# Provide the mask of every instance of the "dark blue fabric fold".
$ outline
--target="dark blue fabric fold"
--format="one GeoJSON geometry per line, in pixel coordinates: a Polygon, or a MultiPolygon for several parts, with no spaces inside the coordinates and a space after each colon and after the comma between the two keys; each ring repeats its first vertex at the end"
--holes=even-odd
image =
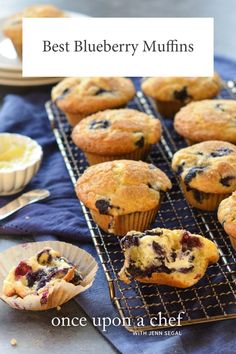
{"type": "MultiPolygon", "coordinates": [[[[49,94],[38,93],[35,93],[22,97],[10,95],[5,98],[0,114],[0,131],[3,132],[19,133],[27,135],[36,140],[43,148],[44,156],[42,165],[38,173],[24,191],[36,188],[45,188],[49,189],[51,196],[46,200],[26,207],[12,216],[2,223],[0,223],[0,232],[11,233],[16,234],[21,233],[34,234],[32,235],[49,234],[81,241],[86,240],[89,236],[81,209],[80,204],[76,198],[75,193],[62,158],[58,150],[44,107],[45,102],[50,98],[49,94]]],[[[14,197],[0,199],[0,207],[14,197]]]]}
{"type": "MultiPolygon", "coordinates": [[[[44,107],[44,103],[50,98],[49,90],[45,89],[44,91],[23,96],[8,95],[5,99],[0,114],[0,131],[25,134],[35,139],[43,146],[44,154],[43,163],[39,172],[26,189],[41,188],[48,188],[52,194],[47,200],[26,207],[0,224],[0,234],[27,234],[34,235],[36,241],[59,239],[70,241],[80,246],[98,258],[90,237],[79,202],[76,198],[75,193],[50,127],[44,107]]],[[[121,327],[111,327],[103,334],[120,352],[125,353],[129,352],[151,354],[156,353],[167,354],[202,354],[206,353],[217,354],[221,353],[228,354],[236,353],[235,346],[235,340],[236,330],[234,321],[224,321],[220,322],[181,328],[181,336],[134,336],[121,327]]],[[[103,270],[100,266],[96,279],[92,287],[76,299],[89,317],[109,317],[113,318],[119,315],[111,303],[103,270]]],[[[236,64],[232,61],[222,58],[216,58],[215,68],[226,80],[236,78],[236,64]]],[[[1,197],[0,206],[13,199],[1,197]]],[[[139,80],[135,80],[137,85],[139,80]]]]}

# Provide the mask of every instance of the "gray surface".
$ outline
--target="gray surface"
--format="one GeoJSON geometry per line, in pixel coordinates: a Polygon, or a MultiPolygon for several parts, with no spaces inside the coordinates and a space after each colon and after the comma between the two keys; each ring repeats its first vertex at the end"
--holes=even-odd
{"type": "MultiPolygon", "coordinates": [[[[64,9],[81,12],[92,16],[111,17],[204,17],[215,17],[215,52],[230,57],[236,58],[235,24],[236,0],[146,0],[40,0],[36,1],[24,0],[0,0],[0,17],[7,16],[27,5],[35,3],[53,3],[64,9]]],[[[113,348],[103,338],[91,325],[83,328],[53,328],[50,324],[51,318],[59,313],[55,311],[50,311],[42,313],[24,313],[12,310],[6,305],[0,302],[0,353],[37,354],[45,353],[58,354],[68,352],[72,354],[77,353],[101,353],[105,354],[114,352],[113,348]],[[10,340],[14,337],[18,341],[18,345],[15,349],[11,347],[10,340]]],[[[84,313],[74,301],[71,301],[63,306],[61,314],[65,315],[83,317],[84,313]]],[[[19,238],[7,237],[0,235],[0,251],[19,242],[19,238]]],[[[0,100],[6,94],[10,92],[14,92],[21,93],[26,92],[30,89],[17,89],[0,87],[0,100]]]]}
{"type": "MultiPolygon", "coordinates": [[[[21,354],[45,354],[43,353],[57,354],[70,352],[71,354],[78,353],[86,353],[90,354],[97,353],[109,354],[117,352],[112,347],[96,330],[89,321],[87,327],[53,327],[51,323],[52,317],[86,317],[86,315],[74,300],[63,305],[60,311],[55,310],[57,309],[41,312],[25,312],[12,309],[2,302],[0,302],[0,354],[14,353],[21,354]],[[17,340],[17,346],[12,348],[10,341],[13,338],[17,340]]],[[[0,235],[0,252],[22,242],[31,241],[31,238],[0,235]]]]}

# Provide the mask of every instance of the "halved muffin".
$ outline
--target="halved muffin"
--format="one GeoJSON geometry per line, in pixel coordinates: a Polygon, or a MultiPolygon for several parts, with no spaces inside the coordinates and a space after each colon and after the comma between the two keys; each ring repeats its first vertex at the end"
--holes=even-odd
{"type": "Polygon", "coordinates": [[[135,231],[129,232],[121,241],[125,257],[124,265],[119,274],[120,279],[126,283],[130,283],[132,279],[142,282],[186,288],[196,284],[204,275],[209,264],[217,263],[219,255],[216,245],[211,241],[199,235],[192,234],[185,230],[172,230],[157,228],[156,229],[148,230],[143,233],[135,231]]]}

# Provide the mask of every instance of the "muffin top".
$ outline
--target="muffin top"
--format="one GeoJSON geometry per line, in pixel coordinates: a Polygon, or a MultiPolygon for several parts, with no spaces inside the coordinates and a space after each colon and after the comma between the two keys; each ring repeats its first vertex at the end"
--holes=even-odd
{"type": "Polygon", "coordinates": [[[213,97],[217,95],[221,88],[221,84],[219,76],[215,73],[213,77],[152,77],[147,79],[143,82],[141,86],[142,90],[146,95],[158,100],[163,101],[180,101],[184,103],[188,102],[192,100],[200,100],[213,97]]]}
{"type": "Polygon", "coordinates": [[[59,9],[52,5],[34,5],[26,8],[22,11],[14,15],[8,19],[4,26],[4,34],[7,36],[12,37],[19,34],[21,35],[22,33],[22,19],[23,17],[30,18],[50,18],[65,17],[65,13],[59,9]]]}
{"type": "Polygon", "coordinates": [[[135,89],[132,81],[126,78],[118,77],[71,77],[63,80],[52,89],[52,100],[56,102],[57,106],[64,111],[70,113],[90,114],[102,110],[119,107],[125,104],[135,96],[135,89]]]}
{"type": "Polygon", "coordinates": [[[72,133],[72,138],[75,144],[80,147],[83,151],[100,155],[116,155],[133,152],[138,148],[141,148],[148,144],[154,144],[160,139],[161,133],[161,126],[160,121],[144,113],[131,109],[115,109],[96,113],[82,120],[74,129],[72,133]]]}
{"type": "Polygon", "coordinates": [[[168,177],[159,169],[153,165],[141,161],[123,160],[114,161],[102,163],[89,167],[79,179],[76,186],[76,192],[79,199],[89,208],[102,214],[113,215],[122,215],[134,212],[141,212],[156,208],[160,201],[160,192],[169,190],[172,186],[168,177]]]}
{"type": "Polygon", "coordinates": [[[236,146],[227,142],[219,141],[209,141],[205,142],[202,142],[180,150],[174,154],[172,162],[172,167],[176,173],[180,175],[186,186],[207,193],[219,193],[226,194],[236,190],[236,146]]]}
{"type": "Polygon", "coordinates": [[[232,236],[236,238],[236,192],[234,192],[231,196],[223,200],[220,204],[218,210],[218,219],[224,228],[226,232],[227,233],[232,236]]]}
{"type": "Polygon", "coordinates": [[[174,126],[176,130],[180,135],[197,142],[209,140],[222,140],[236,143],[236,100],[204,100],[200,102],[193,102],[184,107],[175,115],[174,126]]]}

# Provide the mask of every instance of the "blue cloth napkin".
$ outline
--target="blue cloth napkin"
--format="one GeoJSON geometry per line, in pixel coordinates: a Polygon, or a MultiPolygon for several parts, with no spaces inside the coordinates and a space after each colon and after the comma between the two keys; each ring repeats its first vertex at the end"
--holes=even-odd
{"type": "MultiPolygon", "coordinates": [[[[5,98],[3,106],[0,112],[0,131],[25,134],[35,139],[43,146],[44,156],[43,163],[39,172],[30,184],[26,190],[37,188],[48,188],[52,195],[46,200],[26,207],[9,218],[5,221],[0,223],[0,234],[29,234],[34,236],[36,240],[60,239],[70,241],[80,246],[97,258],[96,252],[92,243],[80,205],[76,198],[75,193],[50,127],[44,107],[44,103],[50,98],[49,89],[24,96],[9,95],[5,98]]],[[[132,351],[137,354],[142,353],[179,354],[188,353],[195,354],[206,353],[217,354],[221,353],[228,354],[236,353],[235,344],[236,329],[233,320],[181,328],[181,336],[135,336],[121,327],[110,326],[107,332],[101,332],[121,353],[128,353],[132,351]]],[[[119,315],[111,303],[104,274],[100,266],[96,279],[92,287],[76,299],[89,317],[108,317],[113,318],[119,315]]],[[[236,78],[236,66],[235,62],[222,58],[216,57],[215,68],[225,80],[236,78]]],[[[13,198],[2,198],[0,200],[0,207],[13,198]]],[[[135,80],[137,86],[139,80],[135,80]]]]}

